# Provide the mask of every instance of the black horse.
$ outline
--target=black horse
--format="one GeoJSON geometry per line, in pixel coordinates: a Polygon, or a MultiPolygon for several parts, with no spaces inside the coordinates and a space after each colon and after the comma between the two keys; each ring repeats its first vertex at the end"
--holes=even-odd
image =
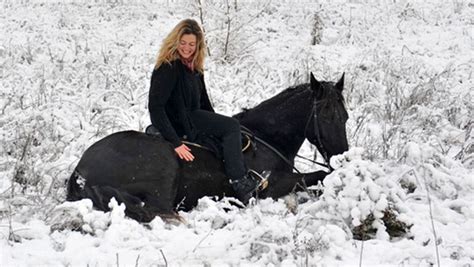
{"type": "MultiPolygon", "coordinates": [[[[224,172],[223,163],[210,151],[196,147],[192,149],[196,159],[191,162],[185,162],[178,159],[171,144],[161,138],[134,131],[126,131],[115,133],[100,140],[86,150],[68,182],[67,201],[73,201],[89,197],[96,208],[107,211],[109,201],[113,196],[120,203],[125,203],[127,216],[143,222],[152,220],[156,215],[174,217],[178,208],[188,210],[195,206],[199,198],[206,196],[233,197],[233,191],[224,172]]],[[[269,197],[276,198],[286,195],[300,185],[303,187],[318,184],[328,173],[321,171],[305,174],[293,173],[294,159],[305,138],[315,145],[327,161],[333,155],[340,154],[348,149],[345,127],[348,118],[342,95],[344,74],[337,83],[329,82],[318,82],[311,73],[311,82],[290,88],[252,108],[234,116],[248,130],[254,134],[256,142],[253,148],[244,153],[245,161],[248,167],[257,171],[270,170],[269,186],[258,195],[262,198],[269,197]]]]}

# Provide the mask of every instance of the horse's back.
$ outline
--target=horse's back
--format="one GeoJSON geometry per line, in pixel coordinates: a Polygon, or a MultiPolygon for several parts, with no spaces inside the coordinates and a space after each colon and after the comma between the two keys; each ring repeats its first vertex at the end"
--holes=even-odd
{"type": "Polygon", "coordinates": [[[86,180],[90,184],[106,184],[116,186],[121,186],[132,183],[155,180],[159,178],[155,175],[160,172],[164,175],[173,175],[175,171],[178,167],[178,163],[171,144],[161,138],[152,136],[136,131],[125,131],[112,134],[98,141],[86,150],[78,164],[76,169],[86,180]]]}
{"type": "Polygon", "coordinates": [[[123,131],[108,136],[98,141],[86,150],[68,182],[67,199],[71,201],[89,197],[96,207],[102,210],[108,210],[108,202],[112,196],[121,203],[125,203],[127,207],[126,215],[141,221],[153,218],[150,214],[172,212],[176,194],[178,182],[176,176],[179,165],[171,144],[161,138],[134,131],[123,131]]]}

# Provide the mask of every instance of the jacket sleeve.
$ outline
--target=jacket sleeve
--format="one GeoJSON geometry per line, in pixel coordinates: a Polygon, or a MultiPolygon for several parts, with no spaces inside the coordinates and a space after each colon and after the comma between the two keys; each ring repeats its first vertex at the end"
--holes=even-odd
{"type": "Polygon", "coordinates": [[[210,101],[208,96],[206,87],[203,74],[200,77],[203,86],[202,88],[200,100],[201,104],[200,102],[201,109],[206,110],[211,112],[215,112],[210,101]]]}
{"type": "Polygon", "coordinates": [[[171,64],[163,63],[159,68],[154,70],[152,75],[149,96],[149,101],[148,105],[152,124],[160,131],[164,138],[172,143],[175,148],[182,144],[180,139],[172,125],[166,112],[165,107],[169,99],[172,92],[176,88],[178,80],[178,72],[171,64]]]}

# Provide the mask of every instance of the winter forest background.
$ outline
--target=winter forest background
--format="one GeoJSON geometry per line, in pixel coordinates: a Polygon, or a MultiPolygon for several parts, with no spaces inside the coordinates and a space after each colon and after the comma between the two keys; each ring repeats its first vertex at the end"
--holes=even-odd
{"type": "MultiPolygon", "coordinates": [[[[473,72],[474,2],[461,0],[439,1],[290,1],[197,0],[193,1],[105,1],[2,0],[0,8],[0,266],[188,266],[247,265],[298,266],[369,265],[473,266],[474,258],[474,189],[473,72]],[[350,118],[347,125],[350,151],[331,160],[335,170],[321,186],[277,201],[263,200],[245,209],[230,206],[227,200],[202,199],[195,210],[181,214],[187,223],[165,223],[159,217],[145,225],[124,217],[123,207],[111,202],[112,212],[93,211],[89,200],[65,204],[65,183],[85,149],[101,138],[114,132],[131,129],[142,131],[148,125],[147,96],[152,68],[162,40],[177,22],[185,18],[194,18],[203,24],[210,49],[205,74],[210,97],[217,111],[229,115],[251,107],[290,86],[309,81],[310,71],[320,80],[336,81],[345,71],[345,99],[350,118]]],[[[305,142],[300,154],[312,158],[315,148],[305,142]]],[[[296,166],[305,171],[317,170],[317,166],[299,160],[296,166]]]]}

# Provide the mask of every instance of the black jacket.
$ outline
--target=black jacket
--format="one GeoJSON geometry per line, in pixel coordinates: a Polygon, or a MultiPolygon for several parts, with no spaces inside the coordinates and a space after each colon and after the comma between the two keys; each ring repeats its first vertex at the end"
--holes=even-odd
{"type": "Polygon", "coordinates": [[[154,69],[151,80],[151,84],[149,94],[149,101],[148,105],[152,124],[159,130],[164,138],[169,141],[176,147],[181,145],[181,137],[186,136],[187,140],[192,140],[197,136],[188,114],[195,109],[201,109],[214,112],[207,93],[203,75],[198,72],[192,72],[179,60],[174,60],[171,64],[163,63],[158,69],[154,69]]]}

